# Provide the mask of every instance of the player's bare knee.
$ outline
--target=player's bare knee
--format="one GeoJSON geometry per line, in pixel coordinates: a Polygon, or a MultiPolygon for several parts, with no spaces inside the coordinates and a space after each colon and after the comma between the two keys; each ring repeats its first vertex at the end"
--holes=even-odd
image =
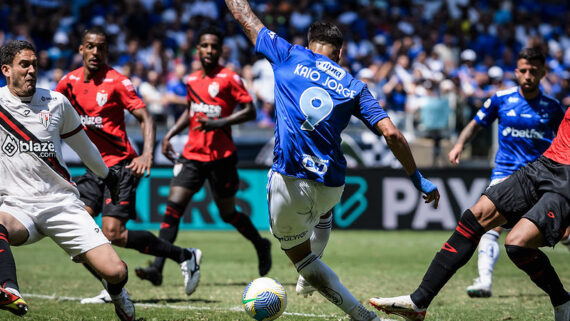
{"type": "Polygon", "coordinates": [[[112,284],[116,284],[124,280],[127,276],[127,270],[126,266],[122,261],[118,260],[118,262],[113,262],[105,266],[105,268],[98,272],[102,278],[106,280],[112,284]]]}
{"type": "Polygon", "coordinates": [[[108,240],[114,245],[119,246],[124,246],[126,243],[126,233],[122,233],[120,229],[116,228],[107,228],[103,227],[103,233],[108,240]]]}

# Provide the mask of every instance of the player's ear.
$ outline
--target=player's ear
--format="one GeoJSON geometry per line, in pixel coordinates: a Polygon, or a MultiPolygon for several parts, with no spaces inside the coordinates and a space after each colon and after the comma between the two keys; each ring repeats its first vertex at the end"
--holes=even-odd
{"type": "Polygon", "coordinates": [[[10,70],[11,66],[6,64],[5,64],[1,66],[1,70],[3,74],[7,79],[10,74],[10,70]]]}
{"type": "Polygon", "coordinates": [[[342,57],[343,51],[342,46],[339,50],[338,57],[338,61],[336,62],[340,62],[340,61],[342,57]]]}

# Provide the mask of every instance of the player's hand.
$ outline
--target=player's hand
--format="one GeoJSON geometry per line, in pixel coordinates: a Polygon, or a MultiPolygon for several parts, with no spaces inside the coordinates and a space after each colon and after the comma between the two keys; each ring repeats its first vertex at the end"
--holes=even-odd
{"type": "Polygon", "coordinates": [[[226,126],[228,122],[225,118],[214,119],[203,117],[198,116],[196,120],[200,123],[199,125],[194,127],[193,129],[196,130],[210,131],[219,128],[226,126]]]}
{"type": "Polygon", "coordinates": [[[174,149],[171,143],[167,139],[163,139],[162,144],[162,149],[161,147],[162,154],[172,162],[175,163],[177,159],[178,159],[180,155],[174,149]]]}
{"type": "Polygon", "coordinates": [[[458,165],[460,161],[462,151],[462,147],[457,145],[455,145],[450,151],[448,154],[449,161],[454,165],[458,165]]]}
{"type": "Polygon", "coordinates": [[[415,187],[419,190],[426,195],[423,196],[425,203],[431,203],[433,200],[433,207],[437,209],[438,205],[440,196],[438,191],[437,186],[427,179],[422,176],[420,172],[417,169],[410,177],[415,187]]]}
{"type": "Polygon", "coordinates": [[[152,164],[152,157],[144,154],[134,158],[129,165],[126,166],[126,168],[131,170],[131,173],[137,177],[142,177],[144,174],[147,178],[150,174],[150,172],[152,164]]]}
{"type": "Polygon", "coordinates": [[[115,167],[111,167],[113,168],[109,168],[108,175],[103,180],[104,184],[106,185],[110,192],[111,200],[113,204],[117,204],[118,203],[120,188],[120,178],[119,169],[115,167]]]}
{"type": "Polygon", "coordinates": [[[433,200],[433,208],[436,209],[438,208],[438,205],[440,197],[439,191],[436,189],[430,193],[422,196],[425,201],[425,203],[431,203],[433,200]]]}

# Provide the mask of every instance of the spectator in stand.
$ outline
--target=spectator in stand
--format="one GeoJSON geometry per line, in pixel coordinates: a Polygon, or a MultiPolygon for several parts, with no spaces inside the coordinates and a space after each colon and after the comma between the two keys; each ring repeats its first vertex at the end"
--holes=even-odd
{"type": "Polygon", "coordinates": [[[138,92],[142,98],[143,101],[146,105],[148,110],[151,114],[158,126],[159,125],[166,125],[166,113],[167,111],[165,107],[164,100],[165,89],[160,80],[160,76],[155,70],[149,70],[146,76],[146,80],[142,82],[138,88],[138,92]]]}
{"type": "Polygon", "coordinates": [[[187,93],[186,86],[184,82],[184,78],[186,74],[186,66],[183,64],[177,64],[174,69],[174,75],[172,79],[167,82],[166,88],[165,101],[167,105],[168,114],[167,125],[169,128],[173,125],[176,119],[186,110],[187,106],[187,93]]]}

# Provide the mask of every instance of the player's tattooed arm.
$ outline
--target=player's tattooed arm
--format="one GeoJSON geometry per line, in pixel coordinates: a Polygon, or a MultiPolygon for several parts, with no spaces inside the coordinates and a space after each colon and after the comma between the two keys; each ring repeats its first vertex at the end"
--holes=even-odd
{"type": "Polygon", "coordinates": [[[255,45],[257,37],[260,31],[264,26],[260,20],[254,13],[249,5],[248,1],[242,0],[224,0],[229,10],[237,21],[239,22],[244,32],[251,42],[255,45]]]}

